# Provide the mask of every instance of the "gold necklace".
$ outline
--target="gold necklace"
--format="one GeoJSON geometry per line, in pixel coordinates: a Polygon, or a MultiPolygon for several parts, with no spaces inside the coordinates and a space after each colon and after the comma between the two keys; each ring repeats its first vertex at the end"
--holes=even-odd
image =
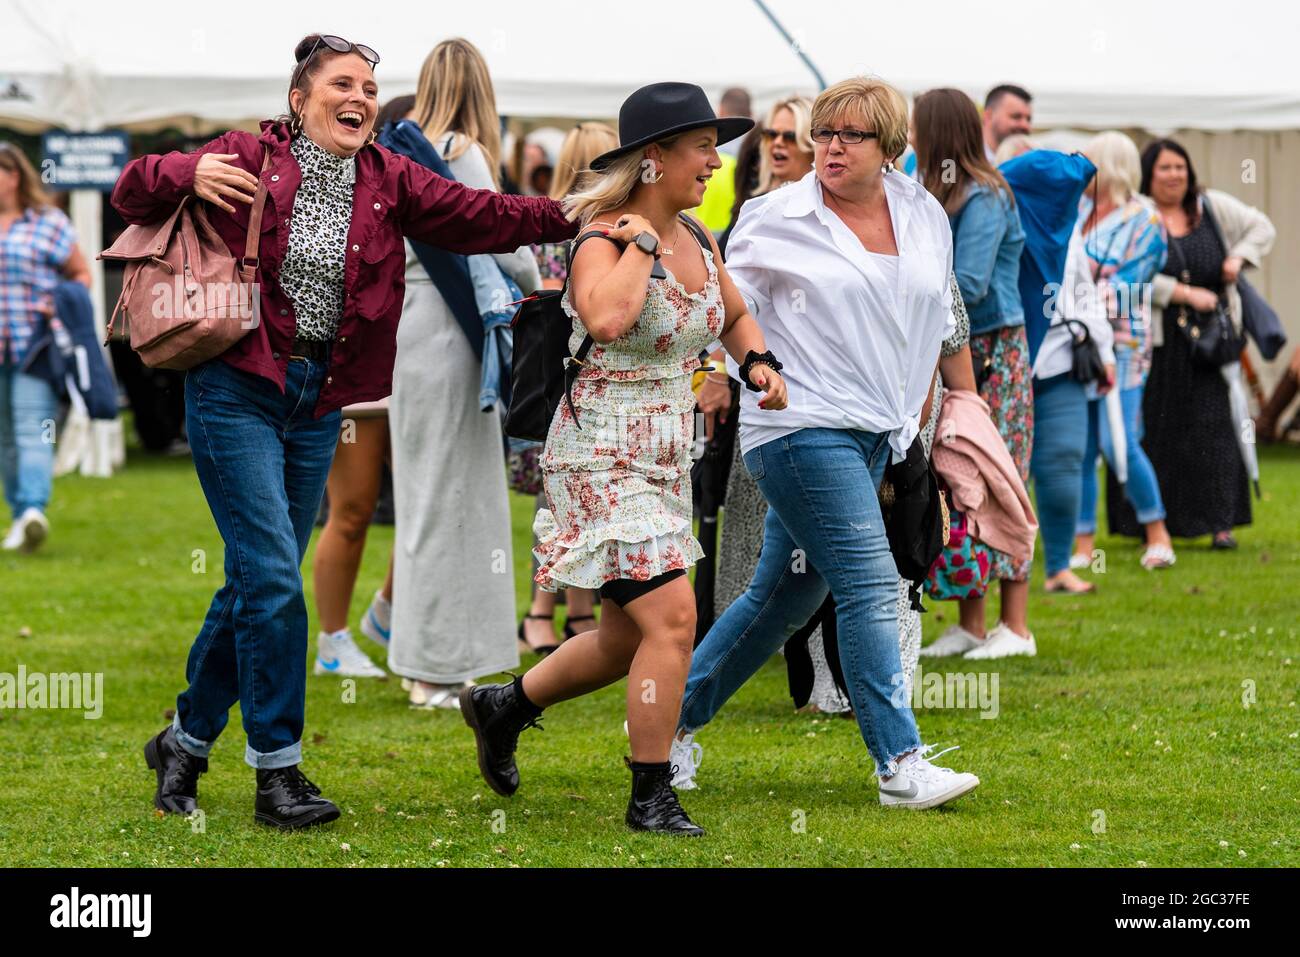
{"type": "MultiPolygon", "coordinates": [[[[661,255],[673,255],[673,249],[662,245],[661,242],[660,249],[661,255]]],[[[680,229],[680,224],[676,222],[673,236],[675,241],[680,229]]]]}

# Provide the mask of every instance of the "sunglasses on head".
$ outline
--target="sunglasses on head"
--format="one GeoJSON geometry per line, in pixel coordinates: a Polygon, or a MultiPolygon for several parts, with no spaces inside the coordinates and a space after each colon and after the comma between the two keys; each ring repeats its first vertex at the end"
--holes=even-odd
{"type": "Polygon", "coordinates": [[[782,140],[786,145],[793,146],[797,143],[797,132],[790,130],[780,131],[770,128],[765,128],[761,130],[761,137],[766,143],[778,139],[782,140]]]}
{"type": "Polygon", "coordinates": [[[817,143],[828,144],[838,135],[843,145],[854,145],[862,143],[864,140],[877,138],[878,134],[873,131],[866,131],[849,129],[837,130],[819,127],[811,131],[811,139],[817,143]]]}
{"type": "Polygon", "coordinates": [[[356,44],[334,35],[320,35],[306,55],[299,60],[295,75],[295,83],[297,77],[323,44],[331,50],[337,53],[343,54],[355,52],[368,62],[373,69],[380,60],[379,55],[369,46],[362,44],[356,44]]]}

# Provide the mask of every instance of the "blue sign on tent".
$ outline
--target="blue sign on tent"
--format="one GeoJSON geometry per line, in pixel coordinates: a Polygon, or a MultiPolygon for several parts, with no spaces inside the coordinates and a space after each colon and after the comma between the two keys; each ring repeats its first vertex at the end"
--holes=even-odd
{"type": "Polygon", "coordinates": [[[41,166],[41,178],[44,185],[57,190],[88,189],[111,191],[129,157],[129,135],[122,131],[105,131],[93,133],[73,133],[62,131],[51,131],[44,134],[42,141],[44,157],[41,166]]]}

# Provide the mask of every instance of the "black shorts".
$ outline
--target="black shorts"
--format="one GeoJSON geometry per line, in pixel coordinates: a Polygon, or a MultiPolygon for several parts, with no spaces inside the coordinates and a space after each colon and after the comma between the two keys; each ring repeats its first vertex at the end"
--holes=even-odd
{"type": "Polygon", "coordinates": [[[686,574],[684,569],[674,569],[644,581],[623,578],[606,581],[599,589],[600,595],[621,607],[673,580],[686,574]]]}

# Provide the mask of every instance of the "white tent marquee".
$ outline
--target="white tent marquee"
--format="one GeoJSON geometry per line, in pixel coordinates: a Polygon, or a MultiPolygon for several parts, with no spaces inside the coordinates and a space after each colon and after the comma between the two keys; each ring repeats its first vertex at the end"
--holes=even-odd
{"type": "Polygon", "coordinates": [[[1300,81],[1292,63],[1300,31],[1300,7],[1281,3],[1238,16],[1216,1],[1188,0],[1176,9],[1146,0],[1105,0],[1071,7],[1016,0],[981,7],[964,0],[933,0],[926,4],[862,4],[830,0],[766,0],[795,43],[785,41],[753,0],[673,0],[599,5],[588,0],[403,3],[326,0],[278,5],[229,0],[215,7],[187,6],[168,16],[127,4],[68,0],[0,0],[0,124],[25,128],[138,128],[189,116],[207,125],[241,125],[281,110],[293,45],[304,33],[319,29],[367,42],[384,57],[377,71],[385,95],[413,90],[423,57],[438,40],[461,34],[478,45],[489,60],[502,113],[517,116],[613,116],[625,94],[640,84],[666,78],[690,79],[715,94],[729,84],[748,87],[760,103],[796,88],[815,92],[816,83],[795,49],[802,49],[830,82],[859,71],[883,76],[911,93],[936,85],[958,86],[978,95],[996,82],[1014,81],[1035,92],[1038,124],[1149,129],[1268,130],[1300,128],[1300,81]]]}

